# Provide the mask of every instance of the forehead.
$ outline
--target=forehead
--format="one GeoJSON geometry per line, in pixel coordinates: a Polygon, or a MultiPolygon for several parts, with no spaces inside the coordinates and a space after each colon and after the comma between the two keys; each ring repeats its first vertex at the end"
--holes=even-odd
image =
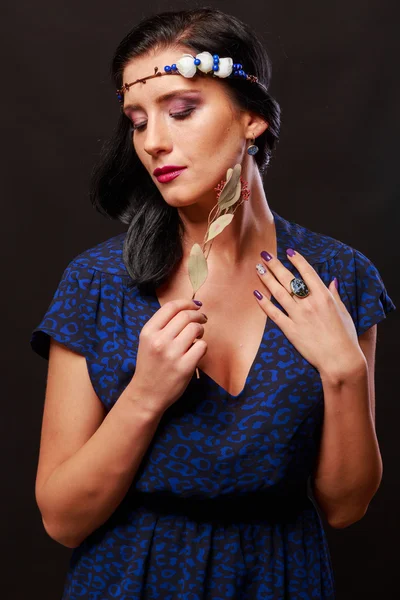
{"type": "MultiPolygon", "coordinates": [[[[190,91],[194,88],[204,90],[212,83],[205,78],[195,76],[191,78],[185,77],[179,74],[169,74],[164,76],[146,80],[146,82],[139,82],[130,87],[124,94],[124,105],[129,104],[140,104],[151,101],[155,98],[165,93],[172,92],[176,89],[186,89],[190,91]]],[[[141,78],[147,77],[154,74],[154,69],[157,65],[159,71],[164,73],[164,66],[169,66],[176,62],[185,53],[189,53],[195,55],[195,52],[183,47],[179,48],[171,48],[136,57],[126,66],[123,72],[123,83],[131,83],[141,78]]]]}
{"type": "Polygon", "coordinates": [[[143,55],[133,58],[126,66],[123,73],[123,82],[135,81],[135,79],[145,77],[154,73],[154,67],[157,66],[159,71],[164,72],[164,66],[173,64],[175,62],[185,53],[195,54],[195,52],[191,52],[188,48],[179,47],[177,48],[170,48],[157,50],[153,50],[143,55]]]}

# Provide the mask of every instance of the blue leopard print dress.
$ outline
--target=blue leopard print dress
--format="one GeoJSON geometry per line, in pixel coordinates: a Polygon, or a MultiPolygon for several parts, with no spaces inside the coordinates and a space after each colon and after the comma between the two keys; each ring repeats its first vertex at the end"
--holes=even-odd
{"type": "MultiPolygon", "coordinates": [[[[262,340],[241,393],[232,396],[199,368],[200,378],[194,374],[183,395],[165,412],[126,496],[110,518],[72,551],[62,600],[303,600],[335,598],[335,585],[322,514],[312,493],[311,476],[318,452],[324,409],[323,389],[318,371],[297,351],[271,319],[267,320],[262,340]]],[[[125,232],[81,253],[67,265],[49,307],[38,327],[31,334],[32,349],[48,360],[50,336],[85,357],[94,391],[109,412],[135,373],[139,332],[160,306],[156,296],[141,295],[131,281],[121,258],[125,232]]],[[[376,267],[364,254],[338,240],[289,221],[272,211],[276,225],[279,260],[299,278],[300,274],[286,257],[286,248],[298,249],[309,261],[327,286],[337,275],[340,295],[360,335],[395,309],[376,267]]],[[[272,297],[273,304],[283,310],[280,304],[272,297]]]]}

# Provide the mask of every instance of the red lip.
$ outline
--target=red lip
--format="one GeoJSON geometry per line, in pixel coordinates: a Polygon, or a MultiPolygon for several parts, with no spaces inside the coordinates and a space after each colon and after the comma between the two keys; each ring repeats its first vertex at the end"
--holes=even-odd
{"type": "Polygon", "coordinates": [[[160,168],[156,168],[152,174],[156,177],[162,174],[168,173],[168,172],[180,170],[186,168],[186,167],[181,166],[167,165],[160,168]]]}

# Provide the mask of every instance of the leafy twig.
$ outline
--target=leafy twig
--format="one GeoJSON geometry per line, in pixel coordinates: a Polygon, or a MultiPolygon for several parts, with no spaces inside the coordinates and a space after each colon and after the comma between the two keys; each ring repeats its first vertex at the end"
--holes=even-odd
{"type": "MultiPolygon", "coordinates": [[[[192,299],[194,299],[196,293],[207,279],[208,273],[207,259],[212,246],[212,242],[231,222],[236,211],[244,200],[248,200],[250,193],[247,188],[247,184],[241,177],[241,164],[236,164],[233,169],[229,168],[226,175],[226,180],[220,183],[215,189],[217,192],[217,203],[211,210],[208,217],[208,227],[202,245],[197,243],[193,244],[188,261],[188,268],[190,281],[193,289],[193,294],[192,299]],[[205,245],[210,242],[206,258],[205,254],[205,245]],[[215,216],[211,216],[215,209],[217,209],[215,216]]],[[[199,371],[196,367],[197,378],[199,378],[199,371]]],[[[193,343],[197,341],[196,337],[193,343]]]]}

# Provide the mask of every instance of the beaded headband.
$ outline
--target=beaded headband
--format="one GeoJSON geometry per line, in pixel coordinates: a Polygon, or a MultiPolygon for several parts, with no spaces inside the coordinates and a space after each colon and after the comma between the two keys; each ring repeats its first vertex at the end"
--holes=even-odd
{"type": "Polygon", "coordinates": [[[178,74],[188,78],[193,77],[198,70],[206,74],[210,72],[215,76],[222,78],[232,77],[237,78],[241,78],[260,85],[266,89],[264,85],[259,82],[256,76],[246,74],[240,63],[233,63],[233,59],[229,57],[220,58],[217,54],[212,55],[208,52],[203,52],[194,56],[190,54],[183,54],[181,58],[175,64],[164,66],[164,73],[158,70],[157,65],[154,69],[154,74],[147,77],[138,79],[131,83],[127,83],[123,84],[122,88],[116,90],[117,97],[120,103],[123,104],[123,96],[125,92],[129,90],[131,86],[139,82],[146,83],[147,79],[170,74],[178,74]]]}

